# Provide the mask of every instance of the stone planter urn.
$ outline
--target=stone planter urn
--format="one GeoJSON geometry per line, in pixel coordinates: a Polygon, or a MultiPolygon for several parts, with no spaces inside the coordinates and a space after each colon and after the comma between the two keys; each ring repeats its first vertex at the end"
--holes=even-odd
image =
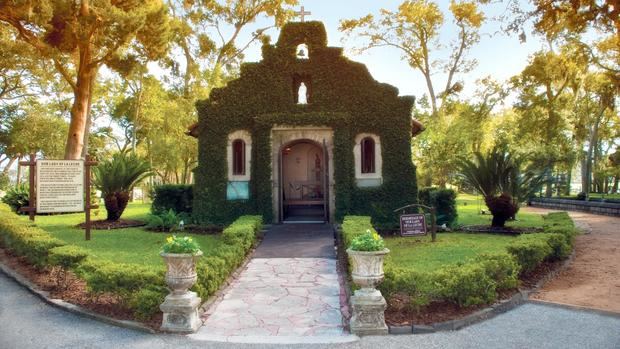
{"type": "Polygon", "coordinates": [[[351,332],[358,335],[383,335],[388,333],[388,328],[385,322],[384,312],[387,307],[386,301],[379,290],[375,288],[384,278],[383,264],[385,256],[389,253],[389,249],[386,248],[380,251],[356,251],[349,249],[347,251],[350,261],[352,269],[352,278],[354,283],[360,287],[351,298],[352,314],[350,322],[351,332]]]}
{"type": "Polygon", "coordinates": [[[199,252],[195,254],[185,254],[165,253],[160,253],[166,264],[167,268],[165,280],[171,293],[166,296],[164,301],[160,306],[163,316],[161,330],[169,332],[179,332],[183,333],[194,332],[200,327],[201,323],[198,313],[198,308],[201,304],[201,300],[196,293],[188,290],[197,281],[196,262],[203,253],[199,252]]]}

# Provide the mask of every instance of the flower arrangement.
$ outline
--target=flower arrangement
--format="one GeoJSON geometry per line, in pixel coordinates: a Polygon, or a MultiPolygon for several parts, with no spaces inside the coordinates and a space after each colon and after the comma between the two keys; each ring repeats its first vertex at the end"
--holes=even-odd
{"type": "Polygon", "coordinates": [[[367,251],[365,252],[374,251],[381,251],[385,249],[384,241],[379,234],[370,230],[366,230],[366,232],[354,238],[351,243],[350,248],[355,251],[367,251]]]}
{"type": "Polygon", "coordinates": [[[166,239],[166,243],[162,246],[162,253],[183,254],[197,254],[201,252],[200,247],[191,237],[177,237],[176,235],[172,235],[166,239]]]}

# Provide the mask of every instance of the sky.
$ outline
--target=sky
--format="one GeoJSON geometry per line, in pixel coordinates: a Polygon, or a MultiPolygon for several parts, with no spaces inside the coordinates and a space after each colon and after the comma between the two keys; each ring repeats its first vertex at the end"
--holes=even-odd
{"type": "MultiPolygon", "coordinates": [[[[338,29],[340,20],[361,17],[371,13],[377,16],[381,8],[395,11],[403,0],[301,0],[297,10],[302,6],[312,14],[305,19],[322,21],[326,27],[329,46],[345,47],[345,55],[352,60],[364,63],[377,81],[390,84],[397,87],[401,95],[413,95],[419,98],[427,91],[422,75],[401,59],[401,54],[397,49],[385,48],[375,48],[357,56],[352,49],[357,45],[354,36],[343,42],[343,35],[338,29]]],[[[481,40],[469,53],[468,58],[475,58],[478,62],[477,68],[467,74],[458,76],[458,80],[464,82],[464,89],[462,93],[464,97],[473,96],[476,80],[489,75],[498,81],[504,81],[521,72],[527,64],[529,55],[543,48],[544,43],[530,34],[526,43],[520,43],[517,36],[502,34],[500,22],[488,20],[481,29],[481,40]]],[[[448,44],[457,37],[457,31],[449,12],[449,0],[438,0],[437,2],[444,14],[445,24],[440,34],[441,43],[448,44]]],[[[487,17],[496,17],[505,11],[504,4],[482,7],[487,17]]],[[[260,61],[260,45],[256,44],[246,51],[246,61],[260,61]]],[[[445,84],[445,75],[438,71],[433,77],[435,89],[440,91],[445,84]]],[[[272,23],[262,18],[254,24],[254,28],[272,23]]],[[[277,39],[279,32],[275,29],[268,32],[274,43],[277,39]]],[[[436,58],[447,58],[449,54],[446,50],[437,52],[436,58]]],[[[243,43],[248,33],[245,37],[241,37],[238,43],[243,43]]]]}

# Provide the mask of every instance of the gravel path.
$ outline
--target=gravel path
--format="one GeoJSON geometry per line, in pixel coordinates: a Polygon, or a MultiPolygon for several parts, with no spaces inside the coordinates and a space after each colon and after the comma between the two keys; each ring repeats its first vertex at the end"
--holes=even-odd
{"type": "MultiPolygon", "coordinates": [[[[556,303],[572,305],[620,313],[620,217],[596,215],[580,212],[568,212],[577,226],[586,233],[576,237],[575,244],[575,258],[568,268],[541,289],[537,295],[533,295],[532,298],[556,303]]],[[[546,213],[551,211],[538,208],[526,207],[523,211],[539,213],[546,213]]]]}
{"type": "Polygon", "coordinates": [[[361,349],[388,348],[545,348],[620,348],[620,318],[601,315],[585,311],[579,311],[534,304],[526,304],[487,321],[453,332],[442,332],[424,335],[410,335],[375,337],[366,337],[352,343],[325,345],[300,344],[283,346],[238,344],[197,341],[184,336],[168,335],[152,335],[116,327],[74,315],[46,304],[0,272],[0,349],[78,348],[82,349],[93,348],[208,348],[212,349],[227,348],[255,349],[270,348],[357,348],[361,349]]]}

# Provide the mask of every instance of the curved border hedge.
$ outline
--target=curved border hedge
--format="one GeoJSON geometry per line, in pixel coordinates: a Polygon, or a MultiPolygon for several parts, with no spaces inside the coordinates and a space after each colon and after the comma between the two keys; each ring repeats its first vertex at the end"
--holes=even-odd
{"type": "MultiPolygon", "coordinates": [[[[89,292],[96,294],[103,293],[113,293],[132,310],[137,319],[146,319],[159,311],[159,306],[168,292],[164,280],[164,267],[160,270],[134,264],[127,264],[92,259],[88,250],[71,245],[53,237],[46,231],[18,219],[8,206],[0,203],[0,247],[10,249],[16,254],[25,257],[28,262],[39,268],[58,266],[66,270],[73,270],[77,276],[86,281],[89,292]]],[[[241,216],[222,232],[222,238],[226,245],[218,250],[214,255],[202,257],[197,264],[198,280],[192,289],[197,292],[204,301],[217,291],[230,274],[241,264],[256,241],[256,237],[262,226],[262,216],[241,216]]]]}
{"type": "MultiPolygon", "coordinates": [[[[518,287],[518,277],[533,270],[545,261],[554,261],[566,259],[573,249],[574,241],[577,232],[572,221],[566,212],[556,212],[544,216],[544,232],[519,236],[508,246],[506,253],[481,254],[474,258],[461,263],[444,266],[432,272],[420,272],[410,269],[391,267],[385,267],[385,278],[379,288],[387,298],[396,293],[405,293],[410,296],[414,305],[426,305],[433,301],[448,301],[464,307],[473,305],[490,303],[496,300],[498,291],[512,289],[518,287]]],[[[345,216],[342,226],[343,239],[346,249],[355,236],[368,230],[375,231],[368,216],[345,216]]]]}

